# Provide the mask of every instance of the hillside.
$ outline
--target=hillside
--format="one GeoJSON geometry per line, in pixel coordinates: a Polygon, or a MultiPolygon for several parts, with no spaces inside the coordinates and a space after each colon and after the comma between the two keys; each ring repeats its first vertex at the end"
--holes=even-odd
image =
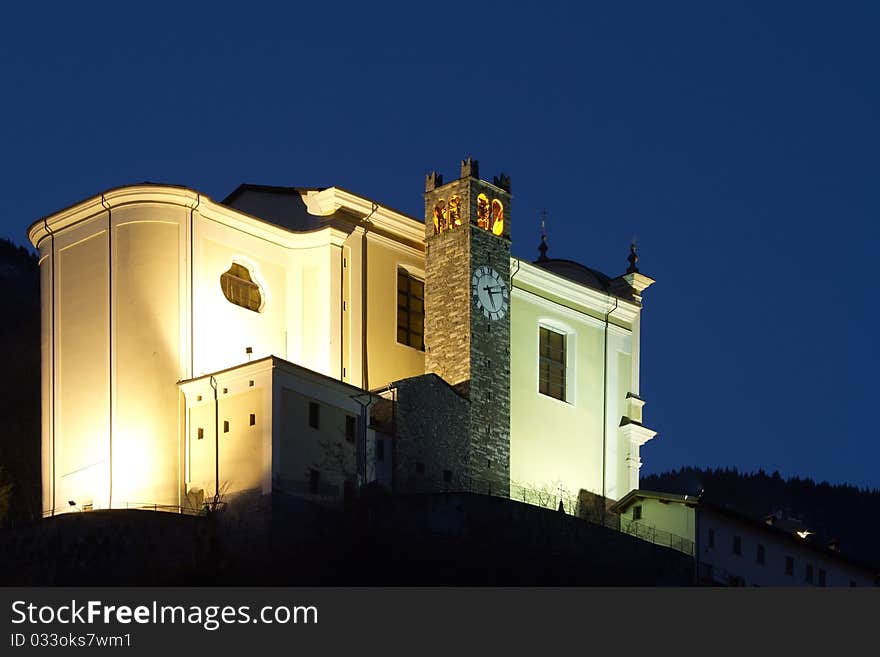
{"type": "Polygon", "coordinates": [[[7,309],[0,324],[0,354],[4,375],[0,379],[0,415],[3,419],[3,426],[0,432],[0,489],[5,484],[12,483],[9,511],[6,522],[25,521],[40,517],[40,332],[39,277],[37,258],[26,249],[6,240],[0,240],[0,293],[7,309]]]}
{"type": "Polygon", "coordinates": [[[845,484],[817,483],[810,479],[795,477],[783,479],[778,472],[768,474],[762,470],[752,473],[744,473],[734,469],[705,469],[687,467],[671,472],[646,476],[640,479],[640,489],[699,495],[702,488],[704,499],[733,508],[745,514],[761,519],[772,513],[781,512],[786,516],[800,519],[809,529],[829,538],[837,538],[841,544],[841,551],[868,563],[880,565],[880,528],[875,521],[880,515],[880,490],[860,488],[845,484]]]}

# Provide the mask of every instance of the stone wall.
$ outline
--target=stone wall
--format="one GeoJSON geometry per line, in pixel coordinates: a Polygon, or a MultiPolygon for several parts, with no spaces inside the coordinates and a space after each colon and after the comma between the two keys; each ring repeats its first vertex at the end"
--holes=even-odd
{"type": "Polygon", "coordinates": [[[393,480],[396,492],[429,492],[470,490],[468,467],[469,449],[468,432],[470,402],[435,373],[398,381],[395,385],[397,404],[395,411],[396,431],[393,480]]]}
{"type": "MultiPolygon", "coordinates": [[[[470,419],[472,490],[483,494],[509,496],[510,470],[510,310],[500,319],[492,320],[474,311],[471,318],[470,360],[472,364],[470,385],[471,411],[470,419]]],[[[471,225],[471,258],[475,268],[484,265],[494,268],[509,288],[509,242],[471,225]]]]}
{"type": "Polygon", "coordinates": [[[510,196],[508,191],[478,178],[477,162],[469,160],[462,162],[461,178],[444,185],[436,176],[428,178],[425,195],[426,263],[425,300],[425,321],[426,371],[435,373],[464,393],[471,400],[467,429],[470,448],[468,459],[470,490],[491,495],[509,496],[510,420],[510,312],[495,320],[486,317],[474,306],[472,278],[476,268],[487,266],[497,271],[509,290],[510,231],[510,196]],[[501,201],[505,215],[505,231],[497,236],[477,224],[477,199],[480,194],[501,201]],[[437,234],[434,221],[436,207],[447,207],[452,196],[460,199],[460,225],[447,225],[437,234]]]}

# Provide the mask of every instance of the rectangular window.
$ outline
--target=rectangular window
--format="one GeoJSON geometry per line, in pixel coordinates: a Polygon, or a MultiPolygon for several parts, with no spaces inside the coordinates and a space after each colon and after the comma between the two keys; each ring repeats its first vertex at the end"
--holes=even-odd
{"type": "Polygon", "coordinates": [[[424,282],[412,276],[405,269],[398,269],[397,306],[397,342],[420,350],[424,351],[424,282]]]}
{"type": "Polygon", "coordinates": [[[346,416],[346,420],[345,435],[347,442],[351,443],[355,443],[357,424],[356,418],[352,416],[346,416]]]}
{"type": "Polygon", "coordinates": [[[311,428],[320,429],[320,404],[313,402],[309,402],[309,416],[308,421],[311,428]]]}
{"type": "Polygon", "coordinates": [[[309,473],[309,492],[316,495],[319,491],[320,485],[320,472],[312,468],[309,473]]]}
{"type": "Polygon", "coordinates": [[[204,429],[200,426],[197,430],[197,439],[201,441],[204,437],[204,429]]]}
{"type": "Polygon", "coordinates": [[[633,512],[632,514],[633,520],[641,520],[642,518],[642,507],[640,506],[634,506],[633,508],[633,512]]]}
{"type": "Polygon", "coordinates": [[[417,474],[422,475],[424,475],[425,471],[425,466],[422,462],[417,462],[416,465],[416,470],[417,474]]]}
{"type": "Polygon", "coordinates": [[[733,536],[733,543],[732,548],[733,554],[738,555],[742,555],[742,540],[740,536],[733,536]]]}
{"type": "Polygon", "coordinates": [[[446,483],[450,483],[452,479],[452,472],[449,470],[444,470],[443,473],[443,481],[446,483]]]}
{"type": "Polygon", "coordinates": [[[249,425],[251,426],[255,426],[256,422],[256,415],[252,413],[249,416],[249,425]]]}
{"type": "Polygon", "coordinates": [[[229,421],[224,420],[223,425],[223,431],[224,433],[228,433],[229,431],[229,421]]]}
{"type": "Polygon", "coordinates": [[[377,439],[376,444],[376,460],[379,462],[384,462],[385,456],[385,444],[383,439],[377,439]]]}
{"type": "Polygon", "coordinates": [[[756,554],[756,563],[763,565],[765,562],[765,549],[762,544],[758,544],[756,554]]]}
{"type": "Polygon", "coordinates": [[[818,582],[819,586],[824,587],[826,586],[826,572],[825,570],[820,568],[818,572],[818,582]]]}
{"type": "Polygon", "coordinates": [[[813,582],[813,564],[806,564],[805,569],[805,580],[808,584],[813,582]]]}
{"type": "Polygon", "coordinates": [[[708,547],[713,548],[715,544],[715,533],[714,528],[709,528],[708,531],[708,547]]]}
{"type": "Polygon", "coordinates": [[[785,574],[791,576],[794,574],[794,560],[791,556],[786,556],[785,561],[785,574]]]}
{"type": "Polygon", "coordinates": [[[565,366],[566,358],[566,336],[562,334],[543,327],[539,327],[539,393],[565,401],[566,397],[566,370],[565,366]]]}

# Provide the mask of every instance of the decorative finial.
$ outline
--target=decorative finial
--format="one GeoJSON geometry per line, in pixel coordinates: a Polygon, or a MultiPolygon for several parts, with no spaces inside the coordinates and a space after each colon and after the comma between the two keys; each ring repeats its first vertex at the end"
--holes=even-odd
{"type": "Polygon", "coordinates": [[[542,210],[541,219],[541,242],[538,248],[540,254],[538,260],[539,262],[543,262],[547,260],[547,253],[548,247],[546,229],[546,209],[542,210]]]}
{"type": "Polygon", "coordinates": [[[636,243],[634,238],[631,243],[630,249],[630,253],[627,259],[630,263],[628,268],[626,271],[627,274],[634,273],[640,273],[637,264],[639,258],[636,252],[636,243]]]}

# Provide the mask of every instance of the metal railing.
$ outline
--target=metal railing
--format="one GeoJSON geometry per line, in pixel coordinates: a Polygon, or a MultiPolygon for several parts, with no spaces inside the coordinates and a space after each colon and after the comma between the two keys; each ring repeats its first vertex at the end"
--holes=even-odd
{"type": "Polygon", "coordinates": [[[578,497],[571,495],[563,486],[552,486],[538,487],[511,481],[510,490],[510,499],[553,510],[558,510],[561,502],[565,513],[577,516],[588,522],[606,527],[658,545],[671,548],[690,556],[694,556],[694,545],[693,541],[661,529],[640,523],[609,512],[600,513],[593,509],[581,509],[578,497]]]}
{"type": "Polygon", "coordinates": [[[649,542],[659,545],[671,548],[691,556],[694,556],[694,544],[692,540],[677,535],[672,533],[640,522],[621,517],[619,531],[649,542]]]}
{"type": "MultiPolygon", "coordinates": [[[[177,505],[170,505],[154,503],[140,502],[127,502],[122,506],[114,507],[114,509],[143,510],[158,511],[186,515],[206,515],[210,510],[211,504],[206,502],[201,508],[196,508],[177,505]]],[[[88,505],[81,507],[74,507],[56,510],[57,511],[47,510],[42,512],[42,517],[45,518],[57,515],[65,515],[71,513],[89,513],[95,511],[105,511],[113,509],[95,508],[88,505]]],[[[226,503],[221,501],[216,506],[221,507],[226,503]]]]}
{"type": "Polygon", "coordinates": [[[546,487],[540,488],[531,485],[511,482],[509,499],[540,507],[554,510],[558,510],[561,501],[566,514],[573,515],[577,507],[577,497],[570,494],[563,488],[546,487]]]}

